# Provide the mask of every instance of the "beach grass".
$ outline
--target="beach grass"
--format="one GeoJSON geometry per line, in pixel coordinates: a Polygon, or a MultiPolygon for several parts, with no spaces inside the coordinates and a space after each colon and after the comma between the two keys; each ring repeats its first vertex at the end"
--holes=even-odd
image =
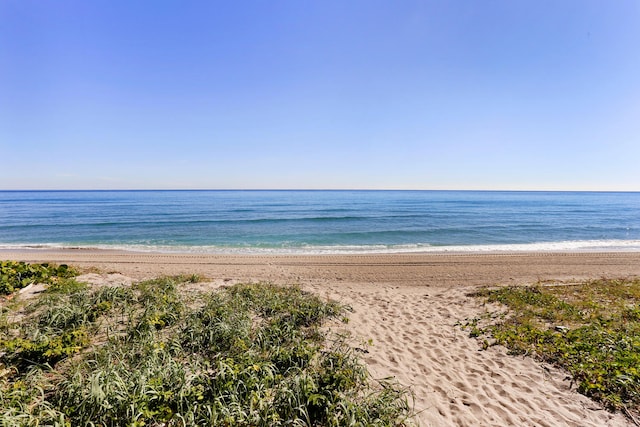
{"type": "Polygon", "coordinates": [[[131,286],[107,286],[94,288],[69,280],[66,269],[58,280],[54,272],[47,280],[48,288],[38,298],[22,301],[18,298],[3,303],[0,320],[0,426],[69,425],[130,425],[317,426],[377,425],[399,426],[412,424],[406,391],[391,382],[373,381],[345,339],[322,326],[329,320],[339,321],[345,308],[334,302],[325,301],[296,287],[285,287],[266,284],[240,284],[208,292],[184,293],[182,287],[202,279],[197,276],[165,277],[136,283],[131,286]]]}
{"type": "Polygon", "coordinates": [[[489,303],[501,303],[508,311],[492,311],[482,318],[473,319],[466,324],[472,335],[481,339],[483,347],[498,344],[506,346],[511,354],[526,354],[547,362],[568,371],[578,391],[602,403],[610,409],[623,411],[634,420],[640,412],[640,279],[599,279],[576,284],[538,284],[534,286],[515,286],[483,290],[474,294],[489,303]]]}

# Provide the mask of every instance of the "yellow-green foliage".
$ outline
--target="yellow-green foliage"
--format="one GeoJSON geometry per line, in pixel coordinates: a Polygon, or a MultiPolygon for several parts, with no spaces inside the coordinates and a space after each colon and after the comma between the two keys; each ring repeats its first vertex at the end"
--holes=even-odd
{"type": "Polygon", "coordinates": [[[79,275],[76,270],[64,264],[58,265],[45,263],[39,264],[29,264],[24,262],[8,261],[0,261],[0,295],[7,295],[28,285],[34,283],[43,283],[52,284],[62,279],[66,279],[79,275]]]}

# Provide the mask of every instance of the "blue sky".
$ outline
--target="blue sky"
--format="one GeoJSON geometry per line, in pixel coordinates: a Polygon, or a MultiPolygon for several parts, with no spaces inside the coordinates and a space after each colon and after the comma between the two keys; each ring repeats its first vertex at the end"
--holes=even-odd
{"type": "Polygon", "coordinates": [[[497,1],[171,1],[72,1],[6,0],[0,1],[0,147],[3,159],[0,171],[0,189],[306,188],[582,190],[640,190],[640,4],[637,0],[497,1]]]}

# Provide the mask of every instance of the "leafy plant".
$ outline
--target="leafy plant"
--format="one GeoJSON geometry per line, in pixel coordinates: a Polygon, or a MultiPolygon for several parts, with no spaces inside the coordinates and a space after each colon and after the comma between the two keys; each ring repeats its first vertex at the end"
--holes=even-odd
{"type": "Polygon", "coordinates": [[[7,295],[12,293],[33,283],[42,283],[53,284],[62,279],[67,279],[78,275],[77,270],[64,264],[58,265],[45,263],[39,264],[31,264],[23,262],[9,261],[0,261],[0,295],[7,295]]]}

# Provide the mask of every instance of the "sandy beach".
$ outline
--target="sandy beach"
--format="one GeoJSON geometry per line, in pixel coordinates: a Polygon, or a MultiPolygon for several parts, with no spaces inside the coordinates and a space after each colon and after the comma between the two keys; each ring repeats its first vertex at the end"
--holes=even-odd
{"type": "Polygon", "coordinates": [[[530,284],[539,281],[570,282],[592,278],[640,276],[640,253],[457,253],[373,255],[271,256],[141,253],[77,249],[59,250],[0,250],[0,258],[36,262],[68,263],[91,272],[87,277],[95,281],[125,282],[129,280],[176,274],[199,274],[209,278],[203,287],[213,287],[228,283],[255,281],[300,285],[316,294],[340,301],[353,309],[347,328],[367,351],[363,356],[374,378],[394,377],[413,392],[420,425],[427,426],[625,426],[634,425],[620,414],[611,414],[575,391],[565,373],[529,358],[508,356],[504,348],[494,347],[480,352],[478,343],[456,324],[481,313],[485,310],[479,302],[467,296],[470,291],[486,285],[530,284]]]}

